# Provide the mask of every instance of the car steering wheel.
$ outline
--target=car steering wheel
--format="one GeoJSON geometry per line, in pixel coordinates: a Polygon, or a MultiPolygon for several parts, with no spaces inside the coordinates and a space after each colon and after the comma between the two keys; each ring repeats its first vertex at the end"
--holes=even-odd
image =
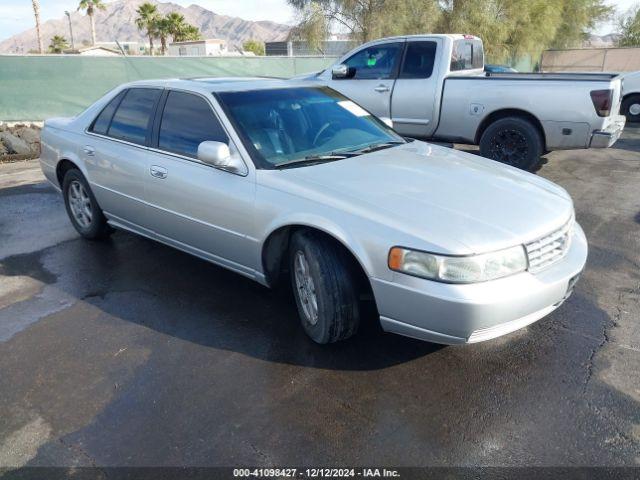
{"type": "Polygon", "coordinates": [[[322,138],[327,136],[327,140],[331,138],[338,132],[341,127],[340,123],[336,121],[329,121],[322,126],[317,133],[314,138],[312,143],[314,147],[319,145],[321,137],[322,138]]]}

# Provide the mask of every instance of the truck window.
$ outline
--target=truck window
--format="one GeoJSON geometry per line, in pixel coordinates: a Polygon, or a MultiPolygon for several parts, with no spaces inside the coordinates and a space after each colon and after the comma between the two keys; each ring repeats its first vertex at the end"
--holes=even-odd
{"type": "Polygon", "coordinates": [[[399,78],[403,79],[428,78],[432,75],[435,58],[437,43],[432,41],[413,41],[408,44],[403,64],[400,73],[399,78]]]}
{"type": "Polygon", "coordinates": [[[388,79],[394,77],[402,48],[402,43],[390,43],[386,44],[378,45],[368,47],[356,53],[343,63],[355,69],[354,79],[388,79]]]}
{"type": "Polygon", "coordinates": [[[477,40],[472,40],[463,39],[459,40],[455,40],[453,44],[452,54],[450,68],[451,71],[457,71],[469,69],[479,69],[483,67],[484,60],[483,57],[483,49],[481,41],[477,40]]]}

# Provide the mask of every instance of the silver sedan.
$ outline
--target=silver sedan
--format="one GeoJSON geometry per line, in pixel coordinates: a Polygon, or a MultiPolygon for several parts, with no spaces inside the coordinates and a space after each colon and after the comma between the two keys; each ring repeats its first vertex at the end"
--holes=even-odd
{"type": "Polygon", "coordinates": [[[483,158],[426,143],[404,139],[376,117],[332,89],[305,83],[252,79],[201,79],[136,82],[118,87],[77,117],[49,119],[43,128],[41,165],[45,175],[63,194],[69,218],[79,234],[88,239],[104,238],[115,228],[131,231],[203,258],[271,287],[283,280],[291,282],[303,329],[317,343],[335,342],[352,336],[371,311],[385,330],[438,343],[452,344],[482,341],[514,331],[541,318],[559,306],[571,292],[588,256],[586,238],[575,220],[572,200],[564,189],[544,179],[483,158]]]}

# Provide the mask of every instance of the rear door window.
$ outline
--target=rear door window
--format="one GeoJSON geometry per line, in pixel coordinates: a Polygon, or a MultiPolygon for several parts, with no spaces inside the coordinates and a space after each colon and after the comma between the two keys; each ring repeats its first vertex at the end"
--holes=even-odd
{"type": "Polygon", "coordinates": [[[410,79],[429,78],[433,71],[434,64],[437,46],[437,43],[432,41],[413,41],[408,43],[404,60],[400,73],[399,78],[404,79],[410,79]]]}
{"type": "Polygon", "coordinates": [[[205,141],[218,141],[228,144],[229,140],[222,126],[215,115],[209,103],[203,98],[197,95],[172,90],[169,94],[163,111],[158,140],[158,147],[163,150],[191,157],[196,158],[199,144],[205,141]]]}
{"type": "Polygon", "coordinates": [[[142,88],[133,88],[128,90],[117,109],[114,115],[108,130],[108,135],[115,138],[142,145],[144,145],[148,134],[156,104],[162,92],[160,89],[142,88]]]}
{"type": "Polygon", "coordinates": [[[343,63],[355,69],[354,79],[389,79],[395,76],[396,70],[402,51],[403,43],[389,43],[387,44],[377,45],[365,48],[356,53],[343,63]]]}

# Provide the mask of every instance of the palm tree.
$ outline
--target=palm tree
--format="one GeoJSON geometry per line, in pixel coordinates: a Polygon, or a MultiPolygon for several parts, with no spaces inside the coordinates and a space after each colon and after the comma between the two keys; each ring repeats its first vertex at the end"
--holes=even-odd
{"type": "Polygon", "coordinates": [[[139,15],[138,16],[135,21],[139,30],[146,30],[146,33],[149,39],[150,49],[150,54],[153,55],[153,39],[158,33],[158,27],[159,15],[156,6],[150,3],[142,3],[135,12],[139,15]]]}
{"type": "Polygon", "coordinates": [[[92,45],[95,46],[96,42],[95,21],[94,16],[95,10],[105,10],[106,6],[102,2],[102,0],[80,0],[80,2],[77,10],[86,10],[87,14],[90,19],[91,25],[92,45]]]}
{"type": "Polygon", "coordinates": [[[196,26],[186,23],[173,37],[173,42],[182,41],[187,41],[200,40],[202,39],[202,35],[200,31],[196,26]]]}
{"type": "Polygon", "coordinates": [[[32,0],[32,2],[34,13],[36,25],[36,29],[38,44],[38,50],[40,54],[44,53],[43,41],[41,33],[40,18],[40,7],[39,0],[32,0]]]}
{"type": "Polygon", "coordinates": [[[165,55],[166,50],[167,46],[167,38],[171,33],[171,25],[169,21],[168,17],[157,18],[157,20],[155,23],[155,29],[161,43],[161,54],[165,55]]]}
{"type": "Polygon", "coordinates": [[[49,47],[49,52],[59,54],[64,52],[64,50],[68,49],[69,45],[65,37],[59,35],[55,35],[51,40],[49,47]]]}
{"type": "Polygon", "coordinates": [[[170,12],[165,18],[168,30],[174,42],[179,41],[180,34],[184,29],[187,24],[184,16],[176,12],[170,12]]]}

